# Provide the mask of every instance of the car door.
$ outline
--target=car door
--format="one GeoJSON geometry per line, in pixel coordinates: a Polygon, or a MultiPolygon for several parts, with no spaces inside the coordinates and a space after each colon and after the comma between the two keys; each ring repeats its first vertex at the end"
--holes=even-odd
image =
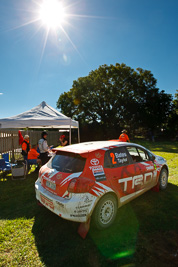
{"type": "Polygon", "coordinates": [[[137,176],[141,175],[141,168],[140,168],[134,164],[130,155],[127,150],[124,146],[120,147],[119,147],[108,150],[105,154],[104,170],[106,175],[107,181],[108,179],[110,183],[112,188],[117,194],[120,200],[121,204],[135,197],[135,187],[133,187],[133,178],[135,175],[137,176]]]}
{"type": "Polygon", "coordinates": [[[153,161],[151,159],[147,151],[144,149],[138,146],[129,146],[129,144],[126,148],[128,152],[132,159],[133,170],[134,168],[135,170],[135,174],[133,177],[133,181],[132,186],[135,190],[136,194],[140,193],[149,189],[155,185],[156,179],[156,173],[153,161]],[[139,175],[137,175],[138,171],[137,171],[139,168],[139,175]]]}

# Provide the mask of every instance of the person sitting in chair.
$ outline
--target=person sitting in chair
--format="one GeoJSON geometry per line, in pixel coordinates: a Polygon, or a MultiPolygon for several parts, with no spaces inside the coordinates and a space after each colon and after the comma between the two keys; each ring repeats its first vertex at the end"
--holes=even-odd
{"type": "Polygon", "coordinates": [[[31,165],[36,165],[38,164],[40,168],[41,164],[42,164],[40,159],[38,158],[40,154],[37,152],[37,146],[38,145],[34,144],[28,153],[27,160],[28,160],[28,164],[31,165]]]}

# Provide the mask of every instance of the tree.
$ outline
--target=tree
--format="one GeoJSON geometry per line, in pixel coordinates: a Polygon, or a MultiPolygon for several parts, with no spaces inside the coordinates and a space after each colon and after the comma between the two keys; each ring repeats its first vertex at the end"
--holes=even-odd
{"type": "Polygon", "coordinates": [[[173,101],[174,109],[176,114],[178,115],[178,90],[176,90],[177,93],[175,95],[175,99],[173,101]]]}
{"type": "Polygon", "coordinates": [[[118,138],[119,132],[124,127],[126,127],[133,131],[139,127],[154,129],[161,126],[169,116],[171,109],[171,105],[172,97],[163,91],[159,92],[159,89],[155,87],[157,82],[150,71],[139,68],[135,70],[124,64],[117,63],[116,65],[103,65],[94,71],[91,71],[88,76],[79,78],[78,80],[73,82],[73,85],[69,92],[61,94],[57,102],[57,108],[58,108],[67,115],[75,119],[79,120],[81,125],[96,126],[103,132],[103,136],[108,136],[110,131],[113,133],[116,132],[118,138]]]}
{"type": "Polygon", "coordinates": [[[171,112],[169,117],[168,122],[166,129],[167,136],[169,134],[170,137],[176,137],[177,142],[178,140],[178,90],[176,90],[177,93],[175,94],[175,98],[172,102],[172,112],[171,112]]]}

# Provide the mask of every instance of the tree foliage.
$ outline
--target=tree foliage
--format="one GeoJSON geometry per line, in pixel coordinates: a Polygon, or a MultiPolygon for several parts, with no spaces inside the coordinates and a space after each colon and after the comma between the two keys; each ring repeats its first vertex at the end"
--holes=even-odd
{"type": "Polygon", "coordinates": [[[117,131],[124,127],[128,128],[132,131],[137,128],[142,127],[142,128],[154,130],[160,127],[167,122],[172,109],[172,96],[160,90],[156,86],[157,82],[151,71],[138,68],[135,70],[124,64],[117,63],[116,65],[102,65],[97,69],[90,72],[88,76],[79,78],[78,80],[73,82],[73,85],[69,92],[62,93],[57,102],[57,107],[68,116],[79,121],[81,125],[88,125],[100,127],[103,132],[106,133],[114,129],[117,131]]]}
{"type": "Polygon", "coordinates": [[[178,115],[178,90],[176,90],[175,99],[173,101],[174,109],[176,114],[178,115]]]}
{"type": "Polygon", "coordinates": [[[175,137],[176,135],[176,140],[178,140],[178,90],[176,90],[177,93],[175,94],[175,98],[172,103],[173,103],[172,106],[172,111],[169,117],[167,128],[167,132],[168,132],[170,137],[175,137]]]}

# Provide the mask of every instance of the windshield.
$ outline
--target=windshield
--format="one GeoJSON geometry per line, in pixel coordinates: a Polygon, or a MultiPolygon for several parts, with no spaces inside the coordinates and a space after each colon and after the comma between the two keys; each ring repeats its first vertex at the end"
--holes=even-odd
{"type": "Polygon", "coordinates": [[[61,153],[63,154],[58,154],[53,158],[52,163],[52,168],[57,170],[58,171],[67,173],[71,173],[82,172],[84,168],[86,160],[86,158],[83,158],[79,155],[67,153],[61,153]]]}

